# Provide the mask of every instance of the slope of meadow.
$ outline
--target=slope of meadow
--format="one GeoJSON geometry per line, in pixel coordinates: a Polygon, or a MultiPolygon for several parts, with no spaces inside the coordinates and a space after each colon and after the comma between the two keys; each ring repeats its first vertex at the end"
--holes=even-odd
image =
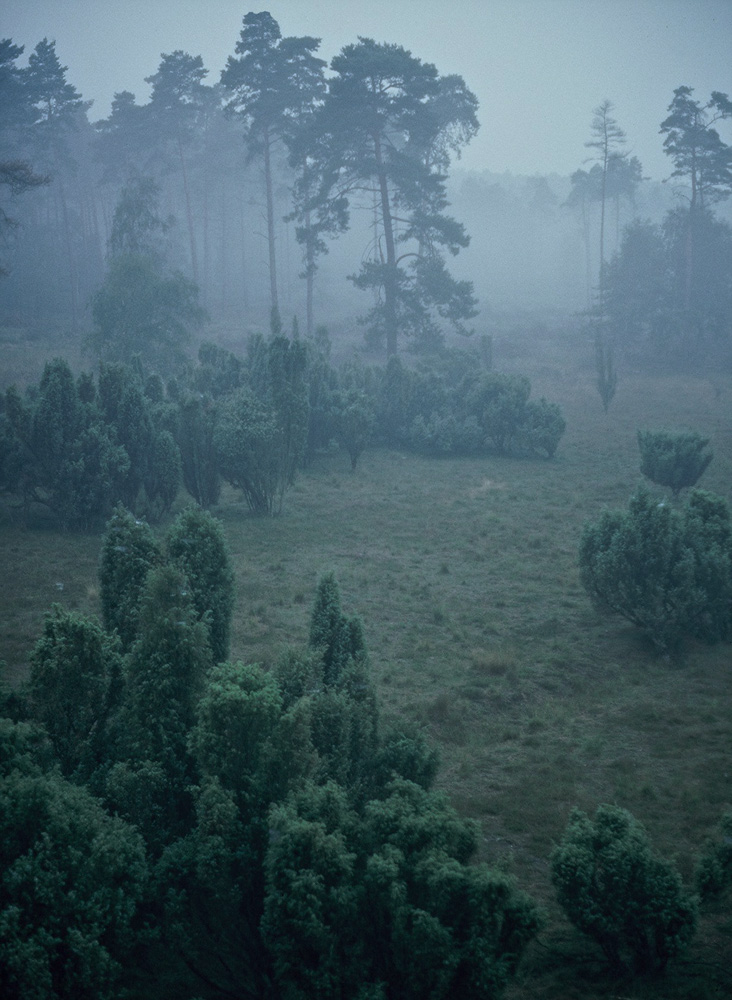
{"type": "MultiPolygon", "coordinates": [[[[568,427],[555,459],[433,459],[384,450],[366,451],[353,475],[343,452],[322,456],[297,479],[279,519],[255,519],[230,491],[216,511],[224,524],[238,579],[232,657],[270,664],[287,644],[304,643],[317,579],[327,570],[336,572],[345,612],[362,616],[383,713],[404,715],[423,723],[442,750],[441,784],[461,811],[481,822],[483,857],[510,869],[547,909],[548,925],[531,950],[509,995],[516,1000],[540,997],[721,997],[732,993],[732,916],[721,907],[704,915],[693,947],[662,983],[613,983],[605,979],[594,951],[582,943],[555,907],[549,876],[549,855],[575,805],[592,812],[601,801],[624,805],[645,823],[655,843],[691,879],[694,856],[732,798],[732,652],[729,646],[688,645],[678,660],[661,659],[638,631],[621,620],[597,615],[578,582],[577,549],[582,524],[606,506],[623,506],[640,479],[636,429],[687,426],[709,436],[715,457],[700,484],[732,501],[732,378],[635,372],[621,366],[617,396],[605,416],[595,389],[591,347],[576,334],[535,334],[497,344],[496,368],[529,374],[534,394],[561,403],[568,427]]],[[[5,512],[0,529],[4,568],[0,581],[3,614],[0,649],[12,680],[22,679],[44,610],[53,602],[97,612],[96,567],[100,538],[57,533],[44,518],[25,531],[5,512]]]]}

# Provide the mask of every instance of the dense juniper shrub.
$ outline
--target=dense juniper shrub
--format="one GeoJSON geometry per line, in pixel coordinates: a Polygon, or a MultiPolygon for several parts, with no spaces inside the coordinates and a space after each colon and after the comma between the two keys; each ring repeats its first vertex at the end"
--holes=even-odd
{"type": "Polygon", "coordinates": [[[643,629],[662,652],[677,648],[686,634],[710,643],[732,638],[732,524],[729,507],[725,500],[705,491],[693,490],[682,508],[676,511],[665,501],[660,502],[643,487],[630,499],[627,511],[604,511],[597,522],[586,524],[580,544],[579,561],[582,582],[596,608],[620,615],[643,629]]]}
{"type": "Polygon", "coordinates": [[[645,829],[629,812],[616,806],[600,805],[593,820],[580,810],[574,809],[560,843],[552,854],[552,877],[560,903],[572,923],[599,945],[614,970],[647,973],[663,970],[670,959],[683,949],[695,932],[697,911],[695,899],[684,890],[680,877],[673,864],[660,857],[653,849],[645,829]]]}
{"type": "Polygon", "coordinates": [[[180,459],[170,431],[171,409],[164,399],[147,395],[140,369],[120,364],[102,364],[97,378],[83,372],[76,381],[66,360],[56,359],[47,363],[38,385],[29,387],[24,396],[12,387],[5,393],[3,426],[0,443],[4,453],[0,462],[6,489],[17,496],[26,507],[33,502],[44,504],[69,528],[90,528],[107,518],[115,504],[121,502],[141,516],[156,518],[169,510],[176,497],[180,478],[180,459]]]}
{"type": "Polygon", "coordinates": [[[501,455],[520,454],[544,454],[547,458],[554,455],[565,429],[565,423],[558,406],[543,399],[536,401],[530,399],[531,387],[529,379],[523,376],[495,372],[485,367],[479,354],[453,351],[407,370],[399,359],[391,359],[386,368],[379,373],[376,400],[376,437],[385,443],[434,454],[478,454],[493,450],[501,455]]]}
{"type": "Polygon", "coordinates": [[[408,999],[479,996],[497,1000],[540,923],[536,906],[507,876],[476,862],[477,825],[461,818],[433,786],[437,757],[414,726],[382,732],[362,627],[357,617],[345,614],[334,576],[321,579],[311,617],[309,649],[286,651],[274,668],[212,660],[216,601],[229,608],[230,581],[218,526],[201,509],[184,510],[161,546],[151,546],[146,526],[118,508],[104,545],[121,561],[105,586],[114,587],[134,626],[121,659],[119,643],[95,622],[55,609],[49,617],[35,656],[26,724],[0,718],[0,770],[3,775],[0,980],[7,996],[116,996],[135,989],[135,969],[147,969],[147,994],[197,995],[203,981],[213,996],[383,996],[385,987],[408,999]]]}
{"type": "Polygon", "coordinates": [[[637,436],[641,457],[640,471],[653,482],[671,489],[675,498],[683,488],[695,486],[713,458],[713,453],[707,450],[709,440],[694,432],[646,431],[639,430],[637,436]]]}

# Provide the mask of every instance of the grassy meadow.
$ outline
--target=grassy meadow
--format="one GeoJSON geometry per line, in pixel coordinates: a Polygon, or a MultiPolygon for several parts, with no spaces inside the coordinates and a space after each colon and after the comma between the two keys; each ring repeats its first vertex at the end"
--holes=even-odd
{"type": "MultiPolygon", "coordinates": [[[[215,513],[223,521],[238,581],[231,657],[268,664],[288,645],[305,643],[316,582],[327,570],[336,572],[345,613],[362,616],[383,714],[406,716],[423,724],[442,751],[439,783],[461,813],[480,821],[483,858],[510,870],[546,909],[547,923],[509,990],[509,1000],[536,998],[720,998],[732,995],[732,912],[721,904],[703,914],[694,944],[661,981],[619,983],[605,977],[598,951],[583,942],[555,906],[548,859],[574,805],[592,813],[601,801],[622,805],[643,821],[659,851],[676,859],[688,885],[695,855],[732,799],[732,647],[689,644],[678,659],[661,659],[638,630],[621,620],[597,615],[580,585],[576,553],[582,526],[605,506],[624,506],[640,479],[636,429],[689,427],[709,437],[715,456],[700,485],[732,500],[732,377],[633,372],[620,363],[617,395],[605,415],[595,386],[592,345],[576,333],[502,338],[496,343],[495,368],[530,375],[534,398],[543,395],[562,406],[568,429],[554,459],[433,459],[387,450],[366,450],[353,474],[344,451],[318,457],[286,496],[284,513],[276,519],[254,518],[234,493],[226,490],[215,513]]],[[[42,516],[24,530],[7,510],[1,513],[0,653],[12,682],[23,679],[44,612],[53,601],[92,613],[98,611],[96,570],[101,538],[95,535],[61,534],[42,516]]]]}

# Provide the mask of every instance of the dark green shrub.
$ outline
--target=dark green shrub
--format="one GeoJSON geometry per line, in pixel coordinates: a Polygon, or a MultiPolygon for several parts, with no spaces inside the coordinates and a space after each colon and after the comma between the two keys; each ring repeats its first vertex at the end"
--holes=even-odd
{"type": "Polygon", "coordinates": [[[86,788],[73,785],[56,773],[44,773],[19,760],[20,766],[9,771],[0,784],[0,994],[6,1000],[42,1000],[46,998],[114,1000],[122,994],[122,972],[132,960],[137,909],[142,898],[147,875],[144,845],[138,832],[120,819],[111,816],[86,788]]]}
{"type": "Polygon", "coordinates": [[[31,502],[40,502],[52,510],[66,527],[88,527],[92,521],[106,514],[123,490],[131,468],[129,456],[114,440],[113,431],[101,421],[93,401],[88,403],[88,380],[76,385],[69,364],[61,358],[46,363],[39,385],[28,390],[24,400],[14,388],[9,389],[5,399],[6,429],[13,428],[4,441],[10,454],[4,463],[12,478],[8,485],[12,492],[20,492],[26,506],[31,502]]]}
{"type": "Polygon", "coordinates": [[[159,563],[161,555],[151,529],[146,523],[136,518],[119,504],[108,523],[102,546],[99,571],[100,595],[104,625],[108,631],[116,631],[121,639],[123,649],[127,650],[138,635],[140,603],[145,580],[151,568],[159,563]]]}
{"type": "Polygon", "coordinates": [[[334,684],[338,679],[350,660],[365,656],[366,652],[362,627],[358,618],[349,618],[342,613],[339,588],[333,572],[322,577],[318,585],[310,623],[309,646],[321,656],[323,667],[323,679],[326,686],[334,684]]]}
{"type": "Polygon", "coordinates": [[[170,405],[145,395],[141,372],[120,364],[101,366],[97,387],[91,375],[82,373],[76,382],[67,363],[60,358],[47,363],[38,387],[30,387],[24,398],[12,387],[5,395],[5,414],[0,431],[0,473],[6,489],[21,495],[25,506],[38,501],[52,510],[66,527],[87,528],[109,515],[115,503],[121,502],[141,516],[156,517],[169,509],[175,498],[180,477],[180,461],[177,448],[165,423],[169,416],[170,405]]]}
{"type": "Polygon", "coordinates": [[[273,413],[247,388],[237,391],[223,403],[219,420],[214,431],[214,439],[221,476],[234,487],[241,490],[250,509],[256,513],[273,514],[280,512],[284,494],[289,484],[290,471],[283,448],[282,438],[273,413]]]}
{"type": "Polygon", "coordinates": [[[284,994],[304,997],[385,996],[385,987],[404,1000],[436,1000],[448,997],[499,997],[539,924],[536,908],[506,877],[469,862],[477,846],[474,826],[459,818],[443,797],[405,781],[394,781],[382,798],[369,801],[360,815],[353,811],[344,791],[332,782],[320,787],[310,784],[270,811],[270,837],[265,861],[264,940],[273,958],[276,982],[284,994]]]}
{"type": "Polygon", "coordinates": [[[360,456],[372,438],[375,421],[375,416],[368,396],[363,390],[353,387],[341,392],[337,398],[335,422],[337,438],[349,454],[352,471],[355,471],[360,456]]]}
{"type": "Polygon", "coordinates": [[[697,861],[695,873],[695,879],[698,892],[703,900],[718,896],[728,887],[732,884],[732,812],[726,811],[721,818],[717,835],[706,843],[697,861]]]}
{"type": "Polygon", "coordinates": [[[549,459],[553,457],[566,428],[566,423],[557,404],[547,402],[543,397],[538,401],[529,400],[525,405],[523,417],[518,436],[519,445],[522,449],[530,452],[543,451],[549,459]]]}
{"type": "Polygon", "coordinates": [[[199,508],[190,507],[180,513],[169,529],[166,536],[166,550],[168,555],[184,572],[190,587],[193,604],[200,619],[206,622],[208,628],[212,655],[215,662],[223,661],[228,656],[230,627],[234,600],[234,577],[221,524],[207,512],[199,508]]]}
{"type": "Polygon", "coordinates": [[[181,458],[183,481],[186,489],[196,502],[206,508],[218,503],[221,486],[221,478],[214,438],[218,410],[217,405],[213,400],[200,394],[181,396],[179,403],[179,416],[176,435],[181,458]]]}
{"type": "Polygon", "coordinates": [[[68,776],[76,772],[87,779],[103,755],[105,742],[105,723],[119,695],[121,664],[118,639],[108,635],[96,621],[55,606],[45,617],[43,634],[33,651],[29,688],[32,715],[45,726],[63,773],[68,776]]]}
{"type": "Polygon", "coordinates": [[[653,482],[671,489],[674,497],[677,497],[681,489],[695,485],[713,458],[713,452],[705,450],[710,441],[693,432],[645,431],[639,430],[637,436],[641,457],[640,471],[653,482]]]}
{"type": "Polygon", "coordinates": [[[510,375],[490,371],[483,374],[473,387],[470,396],[470,407],[487,436],[493,443],[499,454],[507,454],[518,437],[524,424],[525,412],[531,389],[529,380],[526,376],[510,375]]]}
{"type": "Polygon", "coordinates": [[[597,943],[614,969],[645,973],[663,970],[670,958],[679,953],[692,937],[696,922],[696,902],[685,892],[675,867],[655,854],[644,827],[628,812],[616,806],[600,805],[593,820],[576,808],[573,812],[562,839],[552,855],[552,877],[560,903],[573,924],[597,943]]]}
{"type": "Polygon", "coordinates": [[[732,632],[732,538],[729,510],[724,500],[695,490],[682,512],[674,510],[666,503],[659,503],[642,487],[630,500],[627,511],[604,511],[598,522],[585,525],[580,545],[579,562],[582,582],[596,607],[618,614],[644,629],[660,650],[674,649],[685,633],[712,642],[728,638],[732,632]]]}
{"type": "MultiPolygon", "coordinates": [[[[181,476],[181,464],[179,451],[165,423],[167,418],[167,408],[163,401],[156,402],[146,393],[141,371],[126,365],[117,363],[100,365],[98,396],[100,412],[105,426],[109,428],[115,442],[123,447],[130,460],[130,470],[116,499],[140,516],[154,520],[170,509],[176,497],[181,476]]],[[[162,392],[162,382],[157,379],[158,393],[162,392]]]]}

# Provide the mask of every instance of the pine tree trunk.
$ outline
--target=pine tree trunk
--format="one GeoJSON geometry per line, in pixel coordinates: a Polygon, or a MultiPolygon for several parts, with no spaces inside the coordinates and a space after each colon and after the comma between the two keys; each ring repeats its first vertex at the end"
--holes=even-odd
{"type": "Polygon", "coordinates": [[[275,246],[275,230],[270,148],[269,131],[265,130],[263,135],[264,143],[264,158],[268,239],[271,306],[273,310],[278,309],[278,303],[275,246]]]}
{"type": "Polygon", "coordinates": [[[387,179],[383,163],[380,137],[378,133],[374,138],[376,161],[377,165],[386,253],[386,270],[384,278],[384,313],[385,317],[387,358],[397,355],[397,269],[394,234],[387,179]]]}
{"type": "Polygon", "coordinates": [[[178,135],[177,141],[179,156],[181,165],[186,211],[187,223],[188,227],[191,257],[193,277],[194,282],[198,285],[199,281],[197,254],[195,239],[187,172],[181,139],[178,135]]]}

